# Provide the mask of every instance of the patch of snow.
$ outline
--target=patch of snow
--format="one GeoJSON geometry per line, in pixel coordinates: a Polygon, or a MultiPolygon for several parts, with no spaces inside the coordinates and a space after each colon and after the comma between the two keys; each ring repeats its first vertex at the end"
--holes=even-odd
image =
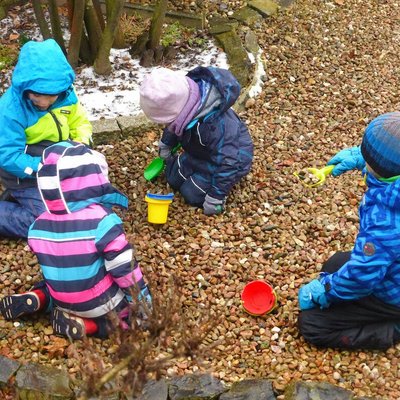
{"type": "MultiPolygon", "coordinates": [[[[91,121],[103,118],[114,118],[118,116],[135,116],[141,112],[139,104],[139,87],[145,75],[151,72],[152,69],[157,67],[145,68],[139,65],[139,59],[132,59],[127,49],[117,50],[113,48],[110,55],[110,59],[113,69],[111,75],[107,77],[100,76],[95,73],[92,67],[87,67],[77,72],[75,87],[78,96],[81,102],[87,111],[91,121]]],[[[229,69],[226,54],[220,51],[210,39],[207,50],[189,57],[182,56],[176,59],[173,64],[169,65],[168,68],[181,71],[183,76],[190,70],[197,66],[212,66],[229,69]]]]}
{"type": "MultiPolygon", "coordinates": [[[[257,64],[255,74],[256,81],[254,85],[250,88],[248,93],[250,98],[254,97],[261,93],[263,85],[263,82],[262,77],[266,75],[266,74],[262,60],[261,55],[262,55],[262,51],[260,48],[257,54],[256,60],[255,60],[257,64]]],[[[254,60],[254,56],[252,55],[253,56],[253,60],[254,60]]]]}
{"type": "MultiPolygon", "coordinates": [[[[134,116],[140,113],[139,98],[139,88],[144,76],[157,67],[147,68],[140,66],[138,59],[132,59],[128,49],[112,49],[110,53],[110,60],[112,67],[112,72],[108,77],[95,74],[92,67],[88,67],[76,70],[75,88],[80,101],[87,111],[89,120],[93,121],[104,118],[110,119],[120,116],[134,116]]],[[[197,66],[212,66],[229,69],[226,55],[210,38],[205,49],[178,54],[176,59],[165,67],[181,71],[183,75],[197,66]]],[[[18,33],[14,25],[22,25],[22,19],[19,15],[16,22],[15,18],[7,17],[0,21],[0,31],[5,36],[18,33]]],[[[23,33],[34,40],[41,41],[42,37],[39,29],[35,23],[31,23],[28,30],[23,33]]],[[[68,43],[69,35],[66,18],[61,19],[65,43],[68,43]]],[[[21,10],[29,20],[34,20],[33,9],[28,7],[21,10]]],[[[2,79],[7,88],[11,83],[11,71],[7,71],[2,79]]]]}

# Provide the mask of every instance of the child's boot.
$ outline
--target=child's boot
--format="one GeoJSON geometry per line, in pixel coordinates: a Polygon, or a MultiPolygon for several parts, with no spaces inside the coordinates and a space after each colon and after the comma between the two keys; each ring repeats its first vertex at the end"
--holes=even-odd
{"type": "Polygon", "coordinates": [[[40,290],[34,290],[26,293],[7,296],[1,299],[0,304],[0,311],[4,318],[8,320],[12,320],[24,315],[32,314],[44,308],[47,304],[46,297],[45,293],[40,290]]]}
{"type": "Polygon", "coordinates": [[[70,339],[83,339],[87,335],[91,335],[96,333],[98,329],[97,324],[91,319],[78,317],[63,311],[55,307],[52,312],[51,317],[51,321],[54,332],[57,334],[68,337],[70,339]]]}

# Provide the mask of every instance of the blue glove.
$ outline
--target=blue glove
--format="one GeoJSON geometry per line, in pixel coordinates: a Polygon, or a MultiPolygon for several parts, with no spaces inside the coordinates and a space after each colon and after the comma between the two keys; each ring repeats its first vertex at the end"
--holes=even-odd
{"type": "Polygon", "coordinates": [[[205,200],[203,204],[204,214],[207,215],[221,214],[224,210],[224,200],[222,200],[216,199],[208,195],[206,195],[205,200]]]}
{"type": "Polygon", "coordinates": [[[152,308],[152,298],[148,285],[146,284],[141,290],[138,296],[138,300],[141,302],[144,302],[149,309],[150,311],[152,308]]]}
{"type": "Polygon", "coordinates": [[[325,286],[317,279],[315,279],[300,288],[298,296],[300,310],[306,310],[314,308],[320,305],[320,309],[329,307],[330,304],[326,296],[325,286]]]}
{"type": "Polygon", "coordinates": [[[347,148],[340,151],[332,158],[328,161],[327,165],[336,165],[332,172],[332,176],[338,176],[347,171],[355,169],[362,170],[365,166],[365,161],[362,156],[361,151],[359,145],[351,148],[347,148]]]}

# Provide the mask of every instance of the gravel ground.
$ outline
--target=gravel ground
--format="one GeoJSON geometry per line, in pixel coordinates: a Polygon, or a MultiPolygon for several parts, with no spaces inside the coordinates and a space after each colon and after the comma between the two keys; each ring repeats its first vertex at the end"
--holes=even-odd
{"type": "MultiPolygon", "coordinates": [[[[179,276],[185,297],[184,306],[189,316],[200,308],[220,316],[209,341],[222,340],[216,352],[199,367],[189,359],[180,359],[165,371],[165,375],[182,374],[189,371],[206,370],[228,383],[244,378],[261,377],[273,380],[275,389],[279,392],[293,379],[326,381],[351,390],[359,396],[379,396],[388,399],[400,399],[400,374],[397,367],[400,345],[385,352],[319,350],[305,343],[296,329],[298,288],[320,270],[322,264],[334,251],[351,249],[358,227],[357,206],[365,189],[358,172],[350,173],[335,179],[329,177],[325,185],[315,189],[303,188],[292,173],[306,166],[321,166],[337,151],[344,147],[358,144],[367,123],[379,114],[398,109],[400,80],[398,57],[400,50],[400,4],[394,1],[355,0],[324,2],[316,0],[299,0],[291,8],[270,19],[256,30],[264,52],[268,77],[261,94],[242,115],[250,127],[255,143],[255,157],[252,173],[230,194],[225,215],[208,218],[199,210],[186,206],[178,195],[170,207],[169,222],[160,228],[147,223],[144,196],[147,191],[168,191],[162,178],[154,185],[143,181],[142,170],[155,154],[153,143],[160,132],[151,132],[102,149],[109,160],[113,180],[131,199],[130,210],[122,216],[143,268],[150,280],[154,293],[165,293],[169,275],[179,276]],[[240,292],[246,282],[257,278],[266,279],[274,286],[279,299],[279,306],[274,314],[261,318],[250,317],[241,310],[240,292]]],[[[0,353],[22,361],[34,360],[40,363],[66,367],[79,377],[79,367],[74,354],[74,346],[52,334],[44,317],[15,323],[0,320],[0,353]]],[[[0,240],[0,288],[3,293],[25,290],[40,277],[38,266],[23,241],[0,240]]],[[[113,351],[113,342],[89,339],[90,343],[109,364],[113,351]]]]}

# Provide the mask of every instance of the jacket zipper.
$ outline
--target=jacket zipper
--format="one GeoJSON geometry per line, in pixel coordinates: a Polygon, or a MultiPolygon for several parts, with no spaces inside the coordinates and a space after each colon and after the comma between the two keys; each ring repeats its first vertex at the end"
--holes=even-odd
{"type": "Polygon", "coordinates": [[[59,141],[60,143],[63,139],[62,138],[62,133],[61,126],[62,126],[61,124],[54,113],[51,111],[49,111],[49,112],[53,118],[56,124],[59,135],[59,141]]]}
{"type": "Polygon", "coordinates": [[[199,121],[196,127],[197,131],[197,133],[199,140],[200,144],[204,147],[205,145],[202,141],[201,135],[199,129],[200,122],[199,121]]]}

